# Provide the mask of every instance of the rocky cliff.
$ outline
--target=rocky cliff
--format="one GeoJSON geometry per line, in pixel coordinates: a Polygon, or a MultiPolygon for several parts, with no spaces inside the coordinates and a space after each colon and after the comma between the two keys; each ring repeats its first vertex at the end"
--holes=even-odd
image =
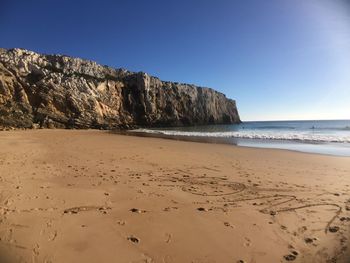
{"type": "Polygon", "coordinates": [[[240,121],[235,101],[227,98],[223,94],[208,88],[203,88],[192,85],[163,81],[144,73],[135,73],[122,69],[114,69],[107,66],[103,66],[91,61],[59,55],[43,55],[21,49],[0,49],[0,126],[6,127],[29,128],[33,127],[56,128],[101,128],[105,129],[134,127],[139,126],[175,126],[209,124],[235,123],[240,121]]]}

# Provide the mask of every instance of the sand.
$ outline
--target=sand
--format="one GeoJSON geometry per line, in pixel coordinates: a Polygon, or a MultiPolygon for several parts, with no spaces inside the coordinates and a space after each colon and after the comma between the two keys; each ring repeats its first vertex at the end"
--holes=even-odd
{"type": "Polygon", "coordinates": [[[245,148],[228,145],[176,141],[172,140],[116,135],[104,131],[46,130],[0,132],[0,262],[215,262],[249,262],[253,263],[296,262],[349,262],[350,188],[350,158],[301,153],[282,150],[245,148]]]}

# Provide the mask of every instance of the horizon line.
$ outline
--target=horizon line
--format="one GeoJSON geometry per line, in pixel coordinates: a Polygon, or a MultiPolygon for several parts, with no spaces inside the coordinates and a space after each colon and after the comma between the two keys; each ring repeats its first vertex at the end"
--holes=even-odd
{"type": "Polygon", "coordinates": [[[240,120],[243,122],[266,122],[279,121],[281,122],[286,121],[284,122],[291,121],[350,121],[350,117],[349,119],[285,119],[283,120],[279,119],[263,120],[240,120]]]}

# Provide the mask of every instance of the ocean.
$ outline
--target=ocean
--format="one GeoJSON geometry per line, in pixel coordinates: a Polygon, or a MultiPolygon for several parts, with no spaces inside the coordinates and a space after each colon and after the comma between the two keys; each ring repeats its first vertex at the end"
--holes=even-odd
{"type": "Polygon", "coordinates": [[[308,121],[258,121],[244,122],[240,124],[224,125],[213,125],[186,127],[143,129],[132,130],[133,132],[171,138],[200,141],[201,140],[217,143],[228,143],[240,146],[285,149],[304,152],[342,156],[350,156],[350,120],[312,120],[308,121]]]}

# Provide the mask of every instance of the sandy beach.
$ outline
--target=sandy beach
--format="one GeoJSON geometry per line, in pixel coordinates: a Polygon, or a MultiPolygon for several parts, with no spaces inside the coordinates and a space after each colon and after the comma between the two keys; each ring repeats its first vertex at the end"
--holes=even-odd
{"type": "Polygon", "coordinates": [[[0,262],[199,262],[244,262],[249,263],[300,262],[350,262],[349,246],[350,204],[350,158],[301,153],[281,150],[245,148],[228,145],[177,141],[155,138],[146,138],[112,134],[105,131],[84,130],[29,130],[25,131],[4,131],[0,133],[0,262]]]}

